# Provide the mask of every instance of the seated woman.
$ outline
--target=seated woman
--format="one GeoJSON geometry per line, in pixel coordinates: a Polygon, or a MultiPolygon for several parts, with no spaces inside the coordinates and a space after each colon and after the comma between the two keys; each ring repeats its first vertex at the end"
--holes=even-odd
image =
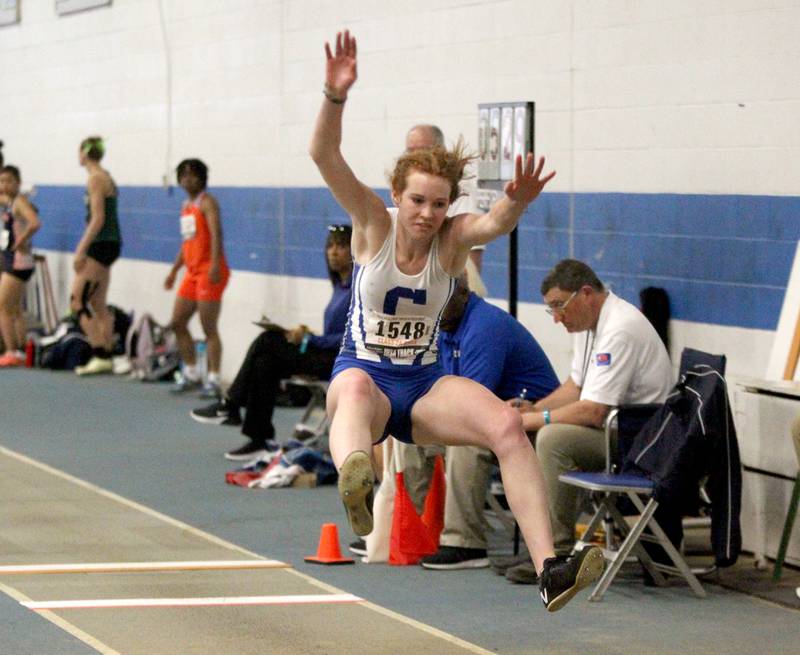
{"type": "Polygon", "coordinates": [[[11,367],[20,366],[25,363],[23,348],[26,332],[22,303],[26,283],[34,273],[34,260],[31,250],[31,238],[41,225],[36,210],[20,191],[21,176],[18,167],[8,165],[0,169],[0,252],[2,256],[0,279],[0,335],[5,347],[5,352],[0,358],[0,367],[11,367]]]}
{"type": "Polygon", "coordinates": [[[242,432],[249,440],[246,444],[225,454],[226,458],[232,460],[250,460],[266,454],[266,448],[275,435],[272,416],[281,380],[296,374],[311,375],[324,379],[329,379],[343,336],[349,304],[352,270],[353,266],[350,247],[351,229],[350,225],[331,225],[325,247],[326,262],[333,289],[332,296],[324,312],[324,334],[315,336],[303,325],[287,331],[271,325],[251,344],[244,361],[233,383],[221,401],[190,412],[196,421],[207,423],[237,425],[241,422],[239,408],[246,408],[242,432]]]}

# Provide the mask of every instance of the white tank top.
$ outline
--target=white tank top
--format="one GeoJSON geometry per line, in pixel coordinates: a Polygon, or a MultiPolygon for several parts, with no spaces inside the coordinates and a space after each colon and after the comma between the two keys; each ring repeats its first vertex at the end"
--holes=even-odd
{"type": "Polygon", "coordinates": [[[359,359],[394,365],[425,365],[435,363],[439,357],[437,344],[441,314],[454,289],[455,281],[443,268],[439,260],[439,236],[434,236],[425,267],[418,275],[406,275],[397,268],[396,261],[397,208],[390,208],[389,213],[392,221],[390,231],[380,250],[370,262],[363,266],[356,265],[348,320],[341,352],[354,355],[359,359]]]}

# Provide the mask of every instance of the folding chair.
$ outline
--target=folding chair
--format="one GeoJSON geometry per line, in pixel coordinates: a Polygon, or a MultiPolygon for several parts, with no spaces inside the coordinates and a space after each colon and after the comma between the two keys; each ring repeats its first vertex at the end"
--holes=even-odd
{"type": "MultiPolygon", "coordinates": [[[[596,510],[584,533],[575,545],[575,550],[580,550],[588,545],[601,523],[605,524],[606,544],[604,555],[610,563],[588,599],[599,601],[627,559],[634,555],[659,587],[666,584],[665,574],[684,578],[697,597],[705,597],[705,592],[695,574],[672,543],[653,515],[660,505],[653,495],[656,483],[642,475],[618,473],[635,435],[661,405],[651,404],[618,407],[610,412],[605,426],[606,449],[606,467],[603,473],[572,472],[559,476],[562,482],[593,492],[596,510]],[[631,528],[618,507],[618,500],[626,497],[641,515],[631,528]],[[655,563],[641,542],[655,543],[663,548],[671,564],[655,563]],[[614,534],[619,534],[622,540],[618,549],[614,549],[614,534]],[[617,436],[616,450],[612,446],[615,431],[617,436]]],[[[686,348],[681,357],[681,376],[694,366],[710,367],[723,374],[726,357],[712,355],[686,348]]]]}
{"type": "Polygon", "coordinates": [[[46,256],[41,254],[34,254],[34,274],[31,284],[26,285],[26,295],[24,299],[26,318],[30,327],[38,330],[42,330],[44,334],[51,334],[55,329],[58,322],[58,317],[52,283],[46,256]]]}
{"type": "Polygon", "coordinates": [[[309,447],[324,451],[328,451],[328,439],[329,423],[326,412],[326,395],[329,383],[324,380],[306,376],[296,375],[281,381],[281,385],[284,389],[289,385],[305,387],[311,394],[310,399],[299,422],[294,427],[294,437],[309,447]]]}

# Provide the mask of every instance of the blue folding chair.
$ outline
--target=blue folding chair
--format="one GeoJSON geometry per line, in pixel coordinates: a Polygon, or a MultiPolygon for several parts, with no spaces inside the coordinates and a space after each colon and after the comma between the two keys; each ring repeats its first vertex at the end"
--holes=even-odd
{"type": "MultiPolygon", "coordinates": [[[[593,602],[600,600],[626,561],[631,558],[638,560],[649,574],[657,586],[667,585],[665,574],[684,578],[697,597],[702,598],[707,595],[695,574],[675,547],[654,516],[660,504],[653,496],[655,483],[644,475],[618,473],[637,433],[661,404],[623,406],[612,409],[606,421],[606,466],[604,472],[570,472],[559,476],[561,482],[582,488],[593,494],[595,512],[585,531],[573,549],[578,551],[589,545],[600,526],[605,525],[606,547],[602,550],[609,564],[589,597],[593,602]],[[631,527],[618,507],[621,498],[625,498],[639,511],[639,517],[631,527]],[[642,542],[656,543],[663,549],[671,564],[655,562],[642,542]],[[615,535],[619,535],[621,542],[615,549],[615,535]],[[612,447],[616,433],[616,448],[612,447]]],[[[680,370],[682,375],[695,366],[709,367],[724,375],[725,358],[686,348],[682,353],[680,370]]]]}

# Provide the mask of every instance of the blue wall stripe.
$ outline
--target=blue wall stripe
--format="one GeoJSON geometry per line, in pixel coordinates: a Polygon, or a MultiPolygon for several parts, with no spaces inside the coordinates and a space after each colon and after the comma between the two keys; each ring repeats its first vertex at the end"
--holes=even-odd
{"type": "MultiPolygon", "coordinates": [[[[669,294],[675,319],[775,330],[800,229],[800,197],[724,195],[589,193],[574,195],[574,256],[585,261],[622,296],[637,304],[639,290],[646,286],[663,286],[669,294]]],[[[221,187],[212,189],[221,204],[227,258],[234,269],[264,273],[325,278],[326,270],[322,250],[328,224],[349,221],[326,188],[273,188],[221,187]]],[[[125,257],[171,263],[180,245],[177,220],[184,194],[178,187],[168,191],[155,187],[128,186],[120,188],[120,213],[125,257]]],[[[520,301],[541,302],[538,287],[550,267],[569,254],[569,194],[547,193],[537,200],[520,224],[520,301]]],[[[68,252],[74,248],[84,227],[83,187],[74,186],[47,186],[38,188],[34,200],[41,212],[43,227],[35,240],[35,246],[68,252]]],[[[486,282],[494,298],[507,296],[507,239],[502,239],[488,246],[483,262],[486,282]]],[[[388,191],[378,191],[388,202],[388,191]]]]}

